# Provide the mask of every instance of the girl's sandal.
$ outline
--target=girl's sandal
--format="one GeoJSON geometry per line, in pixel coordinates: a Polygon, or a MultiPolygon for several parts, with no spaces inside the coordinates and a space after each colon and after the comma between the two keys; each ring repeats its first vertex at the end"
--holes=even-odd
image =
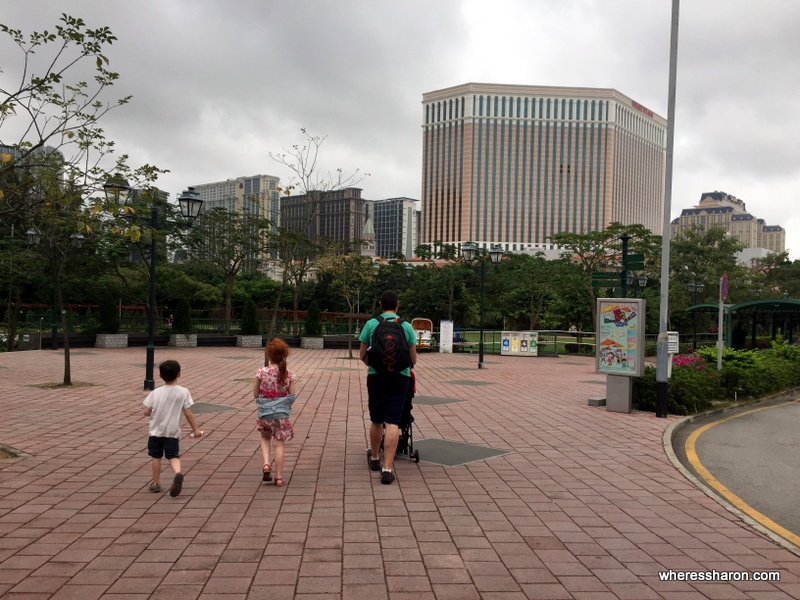
{"type": "Polygon", "coordinates": [[[276,477],[275,480],[275,485],[278,487],[283,487],[284,485],[284,479],[280,477],[276,477]]]}
{"type": "Polygon", "coordinates": [[[262,481],[267,482],[271,480],[272,478],[271,473],[271,469],[269,464],[265,464],[263,468],[263,470],[262,481]]]}

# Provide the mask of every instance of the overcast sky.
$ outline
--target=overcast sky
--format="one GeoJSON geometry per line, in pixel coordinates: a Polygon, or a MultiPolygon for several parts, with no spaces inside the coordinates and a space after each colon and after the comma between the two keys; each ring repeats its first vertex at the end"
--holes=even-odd
{"type": "MultiPolygon", "coordinates": [[[[359,184],[366,198],[421,197],[421,94],[466,82],[614,88],[666,118],[671,0],[397,0],[393,2],[374,0],[130,0],[126,2],[91,0],[4,0],[0,22],[27,32],[54,27],[62,12],[84,19],[89,27],[109,26],[118,39],[107,53],[111,69],[121,74],[108,99],[132,94],[131,103],[108,114],[101,125],[134,166],[149,163],[171,171],[156,184],[174,196],[190,185],[266,173],[286,179],[290,173],[268,157],[302,141],[301,128],[327,138],[323,145],[322,167],[371,174],[359,184]]],[[[796,107],[800,92],[800,3],[787,0],[686,0],[681,4],[672,217],[698,203],[702,192],[721,190],[744,200],[750,214],[787,229],[787,246],[793,259],[800,258],[800,116],[796,107]]],[[[0,78],[8,78],[20,63],[4,41],[0,45],[0,78]]]]}

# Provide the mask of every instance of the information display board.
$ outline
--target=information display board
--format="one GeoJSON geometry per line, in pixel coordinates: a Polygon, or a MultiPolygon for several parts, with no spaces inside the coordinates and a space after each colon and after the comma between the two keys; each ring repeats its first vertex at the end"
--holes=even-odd
{"type": "Polygon", "coordinates": [[[508,356],[538,356],[538,332],[534,331],[516,331],[512,332],[504,331],[501,334],[501,355],[508,356]]]}
{"type": "Polygon", "coordinates": [[[439,351],[441,353],[453,353],[453,335],[454,325],[452,320],[440,320],[440,328],[439,351]]]}
{"type": "Polygon", "coordinates": [[[599,298],[597,302],[597,316],[598,320],[596,354],[596,372],[612,375],[641,376],[644,370],[645,344],[645,330],[644,325],[645,299],[599,298]]]}

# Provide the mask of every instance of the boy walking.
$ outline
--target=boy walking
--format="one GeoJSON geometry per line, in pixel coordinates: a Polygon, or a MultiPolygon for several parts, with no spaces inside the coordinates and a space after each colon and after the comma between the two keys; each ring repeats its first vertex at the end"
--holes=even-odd
{"type": "Polygon", "coordinates": [[[164,385],[154,390],[145,398],[143,414],[149,417],[148,455],[152,458],[152,481],[149,486],[149,490],[154,493],[160,492],[161,457],[166,457],[175,474],[169,496],[175,497],[180,494],[184,477],[181,471],[179,455],[179,439],[181,431],[180,418],[182,411],[196,438],[202,436],[203,432],[198,429],[190,408],[194,404],[189,390],[177,383],[181,373],[180,364],[174,360],[166,360],[159,365],[160,377],[164,380],[164,385]]]}

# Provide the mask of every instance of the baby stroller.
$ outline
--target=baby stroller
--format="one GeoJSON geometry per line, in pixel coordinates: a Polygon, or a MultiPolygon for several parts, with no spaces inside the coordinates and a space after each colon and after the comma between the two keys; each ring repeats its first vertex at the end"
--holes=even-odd
{"type": "Polygon", "coordinates": [[[408,395],[404,406],[399,427],[400,432],[396,455],[406,455],[411,459],[418,463],[420,459],[419,452],[415,451],[413,444],[413,428],[414,418],[412,413],[413,407],[413,399],[416,389],[416,378],[412,368],[408,395]]]}
{"type": "MultiPolygon", "coordinates": [[[[419,452],[415,451],[413,444],[413,426],[414,418],[412,413],[413,405],[412,400],[415,394],[416,389],[416,379],[413,369],[411,369],[411,380],[407,397],[403,409],[399,426],[400,431],[397,449],[395,456],[405,455],[419,464],[420,457],[419,452]]],[[[371,450],[367,449],[367,456],[368,464],[372,457],[371,450]]],[[[380,450],[384,451],[383,439],[380,446],[380,450]]]]}

